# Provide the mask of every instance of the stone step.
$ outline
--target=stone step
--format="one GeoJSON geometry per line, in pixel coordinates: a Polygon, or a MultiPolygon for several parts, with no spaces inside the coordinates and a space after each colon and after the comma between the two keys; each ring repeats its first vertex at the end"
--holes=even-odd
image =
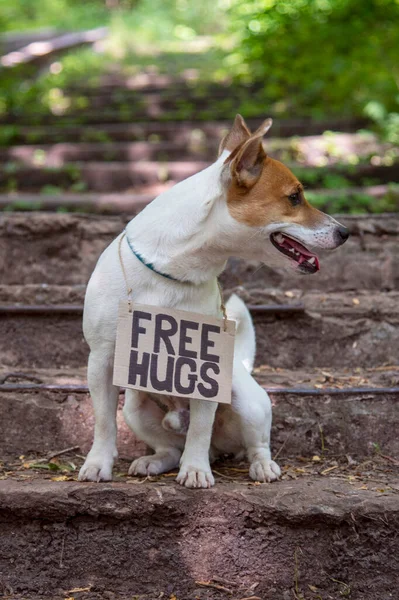
{"type": "MultiPolygon", "coordinates": [[[[12,212],[19,211],[29,212],[40,211],[73,212],[106,215],[132,214],[141,209],[158,195],[171,187],[172,182],[168,182],[138,187],[136,193],[108,193],[104,194],[89,192],[84,193],[70,192],[60,192],[59,188],[44,186],[41,193],[8,192],[0,195],[0,211],[12,212]]],[[[351,212],[353,205],[358,203],[360,199],[367,203],[365,209],[370,212],[374,199],[376,208],[381,202],[385,206],[391,206],[393,211],[397,206],[399,213],[399,184],[390,183],[365,187],[354,187],[334,189],[315,189],[307,192],[306,196],[311,203],[327,213],[331,213],[331,205],[336,206],[337,202],[342,206],[342,213],[351,212]]],[[[72,188],[77,184],[72,184],[72,188]]]]}
{"type": "MultiPolygon", "coordinates": [[[[6,163],[0,174],[0,190],[7,191],[29,191],[40,190],[46,186],[56,186],[63,189],[74,191],[76,186],[82,187],[86,190],[101,192],[134,191],[143,186],[153,185],[166,182],[175,183],[187,178],[206,168],[212,163],[201,160],[169,161],[160,162],[143,160],[136,162],[83,162],[69,163],[61,167],[40,167],[22,164],[6,163]]],[[[316,188],[323,184],[326,175],[344,177],[346,182],[362,186],[364,181],[374,180],[381,183],[399,182],[399,161],[389,165],[360,164],[355,168],[350,165],[334,165],[310,170],[296,163],[288,165],[308,189],[316,188]]]]}
{"type": "Polygon", "coordinates": [[[331,475],[308,475],[271,484],[254,485],[236,478],[219,477],[215,488],[208,490],[188,490],[177,485],[168,478],[146,481],[87,484],[74,481],[53,481],[44,475],[32,478],[19,471],[0,482],[0,572],[6,597],[28,600],[50,598],[82,597],[91,600],[107,598],[152,600],[161,597],[215,599],[221,597],[281,600],[316,597],[336,599],[346,597],[356,600],[394,600],[398,584],[397,557],[399,551],[397,529],[399,522],[397,495],[398,479],[377,476],[375,485],[366,478],[335,477],[331,475]]]}
{"type": "MultiPolygon", "coordinates": [[[[34,284],[73,285],[86,283],[89,278],[102,251],[123,229],[131,216],[104,216],[40,213],[31,213],[28,218],[24,213],[1,213],[0,218],[0,279],[3,284],[34,284]]],[[[231,260],[222,278],[223,285],[227,288],[243,285],[248,289],[274,286],[288,291],[294,289],[318,289],[326,291],[364,289],[377,290],[390,290],[399,289],[399,215],[390,214],[374,216],[336,216],[339,220],[349,227],[351,236],[343,248],[331,253],[320,253],[321,269],[319,273],[307,277],[296,275],[289,270],[266,267],[255,261],[231,260]]],[[[101,196],[106,204],[108,196],[101,196]]]]}
{"type": "Polygon", "coordinates": [[[73,189],[74,185],[78,185],[88,190],[100,192],[133,191],[139,187],[162,183],[168,181],[175,183],[189,177],[206,168],[211,163],[198,161],[174,161],[161,163],[154,161],[144,161],[127,163],[107,162],[70,163],[60,168],[36,167],[6,163],[4,169],[0,174],[0,189],[28,191],[40,190],[46,186],[56,186],[63,189],[73,189]]]}
{"type": "Polygon", "coordinates": [[[172,141],[160,142],[111,142],[97,143],[93,142],[65,143],[59,143],[52,145],[23,145],[0,149],[0,162],[15,161],[21,164],[36,166],[59,167],[69,162],[94,162],[108,161],[127,162],[135,161],[196,160],[213,160],[217,156],[218,144],[215,139],[211,144],[205,144],[205,140],[200,142],[187,144],[179,144],[172,141]]]}
{"type": "MultiPolygon", "coordinates": [[[[31,212],[35,211],[46,212],[71,213],[106,215],[134,215],[140,211],[158,195],[168,189],[172,185],[169,183],[146,186],[140,186],[141,193],[94,193],[62,192],[57,188],[44,189],[42,193],[15,192],[0,194],[0,211],[9,212],[31,212]]],[[[391,186],[383,186],[390,194],[391,186]]],[[[381,197],[386,195],[383,191],[381,197]]],[[[396,190],[392,193],[396,194],[396,190]]]]}
{"type": "Polygon", "coordinates": [[[194,97],[198,98],[207,97],[214,95],[219,98],[228,95],[246,95],[263,91],[263,82],[241,83],[237,84],[230,81],[215,82],[192,79],[180,75],[176,76],[157,73],[145,69],[136,74],[125,77],[120,74],[111,74],[102,75],[96,85],[79,82],[71,83],[65,87],[66,96],[83,97],[90,99],[101,97],[106,98],[114,98],[135,97],[145,95],[167,97],[173,97],[180,99],[184,96],[188,98],[194,97]]]}
{"type": "Polygon", "coordinates": [[[94,29],[56,34],[54,37],[39,41],[31,42],[21,47],[16,51],[12,51],[0,56],[0,63],[3,68],[15,67],[25,64],[34,64],[38,67],[47,63],[71,49],[87,45],[92,45],[106,37],[108,33],[108,27],[99,27],[94,29]]]}
{"type": "Polygon", "coordinates": [[[24,32],[19,31],[15,32],[14,31],[2,33],[0,37],[0,43],[2,52],[7,53],[15,51],[31,43],[40,42],[49,40],[62,33],[61,31],[54,28],[43,28],[43,29],[24,32]]]}
{"type": "Polygon", "coordinates": [[[144,100],[137,100],[128,105],[116,106],[109,106],[105,108],[94,109],[89,106],[82,109],[75,106],[59,113],[46,109],[29,113],[20,111],[7,113],[0,118],[0,126],[46,126],[50,124],[56,127],[75,125],[87,126],[85,125],[120,124],[138,121],[146,122],[154,120],[165,122],[173,121],[183,123],[188,120],[204,123],[210,120],[227,119],[233,120],[239,109],[239,104],[227,107],[215,105],[211,108],[197,103],[190,106],[180,106],[174,101],[163,101],[160,105],[154,104],[148,105],[144,100]]]}
{"type": "MultiPolygon", "coordinates": [[[[131,123],[138,120],[143,122],[155,120],[166,122],[174,121],[178,122],[193,121],[200,123],[205,123],[211,120],[234,119],[237,113],[244,113],[249,120],[260,120],[269,117],[279,119],[279,115],[269,111],[266,116],[260,108],[247,107],[248,99],[186,100],[182,103],[172,99],[165,99],[146,97],[142,97],[116,103],[110,102],[107,106],[99,107],[92,106],[90,102],[84,101],[88,105],[80,108],[81,100],[66,96],[65,101],[69,106],[60,110],[56,107],[53,113],[50,107],[41,107],[37,110],[26,111],[20,110],[15,111],[11,110],[0,117],[0,125],[11,126],[48,125],[61,126],[74,124],[91,125],[131,123]]],[[[299,131],[291,135],[299,135],[313,133],[319,133],[325,130],[356,131],[370,124],[366,118],[335,118],[316,121],[306,118],[292,120],[298,123],[299,131]]],[[[19,53],[13,53],[2,60],[7,60],[19,59],[19,53]]],[[[28,60],[35,57],[28,52],[24,55],[28,60]]]]}
{"type": "MultiPolygon", "coordinates": [[[[8,126],[8,145],[15,144],[44,144],[60,142],[74,142],[147,141],[172,141],[187,144],[192,140],[204,139],[208,142],[215,141],[219,142],[231,127],[232,119],[227,119],[199,121],[186,119],[182,121],[151,121],[115,123],[111,122],[93,125],[83,124],[66,124],[58,126],[34,125],[29,126],[13,125],[8,126]]],[[[312,119],[299,119],[285,120],[275,119],[273,125],[273,135],[279,137],[319,135],[325,131],[356,132],[367,123],[362,119],[341,119],[329,121],[316,121],[312,119]]],[[[253,130],[259,126],[266,116],[247,120],[248,126],[253,130]]]]}
{"type": "MultiPolygon", "coordinates": [[[[399,366],[374,367],[366,369],[334,368],[322,369],[273,368],[263,363],[254,372],[256,379],[269,392],[273,406],[272,451],[283,458],[318,455],[330,459],[348,454],[353,458],[382,454],[394,456],[399,455],[399,443],[397,432],[399,421],[398,403],[399,399],[399,366]]],[[[78,446],[81,454],[90,450],[93,434],[94,418],[86,380],[86,368],[39,369],[22,367],[8,368],[0,368],[0,405],[2,416],[0,427],[0,459],[9,460],[23,454],[41,455],[66,448],[78,446]]],[[[145,445],[136,440],[124,421],[122,413],[123,395],[121,391],[118,413],[118,448],[120,457],[127,460],[145,453],[145,445]]],[[[269,355],[263,355],[262,360],[267,361],[269,355]]]]}
{"type": "MultiPolygon", "coordinates": [[[[288,296],[279,290],[265,288],[248,290],[240,286],[231,290],[240,294],[250,307],[254,320],[257,337],[258,359],[274,367],[292,368],[307,367],[369,367],[396,363],[399,350],[399,292],[358,291],[354,292],[334,292],[292,291],[288,296]]],[[[17,285],[13,286],[0,286],[0,352],[2,365],[12,368],[22,367],[78,367],[87,363],[88,349],[82,335],[82,319],[84,286],[17,285]]]]}
{"type": "MultiPolygon", "coordinates": [[[[154,142],[88,142],[14,146],[0,149],[0,162],[14,161],[35,166],[59,167],[68,162],[99,161],[110,161],[129,162],[135,160],[193,160],[197,159],[212,160],[216,157],[219,144],[218,140],[199,139],[191,139],[186,143],[177,143],[173,141],[154,142]]],[[[385,161],[389,153],[389,161],[398,153],[390,144],[381,143],[375,135],[370,133],[330,133],[321,135],[286,138],[269,137],[264,144],[265,150],[272,154],[274,158],[293,161],[298,160],[302,164],[317,166],[347,161],[352,165],[354,160],[369,159],[375,155],[385,161]]]]}

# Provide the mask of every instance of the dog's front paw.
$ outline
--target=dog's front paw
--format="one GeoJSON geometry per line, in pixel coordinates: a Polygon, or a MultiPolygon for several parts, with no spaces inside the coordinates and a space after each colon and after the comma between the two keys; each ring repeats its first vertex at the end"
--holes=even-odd
{"type": "Polygon", "coordinates": [[[251,463],[249,471],[249,474],[252,480],[262,482],[270,482],[274,481],[278,479],[281,473],[280,469],[276,462],[264,458],[262,459],[258,459],[251,463]]]}
{"type": "Polygon", "coordinates": [[[168,451],[158,452],[152,455],[143,456],[133,461],[128,471],[129,475],[141,475],[146,476],[157,475],[166,472],[175,468],[179,465],[180,453],[177,449],[172,449],[168,451]]]}
{"type": "Polygon", "coordinates": [[[112,479],[113,460],[106,459],[98,457],[92,457],[88,456],[84,464],[80,470],[78,477],[79,481],[90,481],[94,482],[107,481],[111,481],[112,479]]]}
{"type": "Polygon", "coordinates": [[[210,468],[203,467],[203,468],[196,467],[182,463],[179,473],[176,480],[180,485],[183,485],[188,488],[209,488],[213,486],[215,482],[210,468]]]}

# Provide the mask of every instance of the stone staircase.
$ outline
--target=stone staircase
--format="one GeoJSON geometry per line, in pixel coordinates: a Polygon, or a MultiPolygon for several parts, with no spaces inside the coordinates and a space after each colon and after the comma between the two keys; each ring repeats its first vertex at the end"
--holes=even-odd
{"type": "MultiPolygon", "coordinates": [[[[209,122],[204,115],[210,104],[192,94],[192,114],[172,122],[163,117],[177,107],[165,84],[135,88],[111,85],[90,91],[90,106],[77,116],[30,125],[18,118],[12,145],[0,151],[2,206],[18,205],[29,212],[3,212],[0,216],[0,594],[7,598],[156,599],[319,599],[385,600],[398,597],[398,516],[399,284],[399,216],[339,216],[352,233],[347,245],[322,257],[320,274],[304,277],[232,258],[221,280],[226,294],[237,292],[249,305],[257,329],[258,351],[255,375],[270,393],[274,406],[272,449],[283,470],[282,480],[272,485],[250,482],[245,463],[224,462],[215,465],[216,486],[211,490],[185,490],[176,485],[172,473],[147,480],[126,477],[130,460],[145,448],[131,436],[118,411],[120,456],[112,483],[77,483],[77,473],[92,440],[93,419],[85,375],[88,350],[82,335],[81,322],[85,285],[101,252],[143,206],[160,191],[203,167],[213,158],[228,121],[209,122]],[[112,117],[122,103],[134,100],[128,124],[112,117]]],[[[303,170],[316,157],[324,157],[324,171],[334,172],[335,157],[322,134],[325,124],[279,122],[273,139],[267,142],[270,153],[303,170]],[[289,135],[313,133],[294,142],[289,135]]],[[[398,180],[395,160],[391,165],[361,165],[347,169],[348,176],[361,184],[371,171],[376,184],[398,180]]],[[[361,153],[355,124],[342,123],[338,146],[346,144],[361,153]]],[[[224,88],[219,86],[216,97],[223,98],[224,88]]]]}

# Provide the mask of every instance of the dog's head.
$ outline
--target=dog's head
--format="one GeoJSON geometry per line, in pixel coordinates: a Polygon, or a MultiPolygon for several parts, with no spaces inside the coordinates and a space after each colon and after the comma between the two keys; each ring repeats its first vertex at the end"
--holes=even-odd
{"type": "Polygon", "coordinates": [[[241,224],[248,233],[246,241],[250,254],[254,253],[266,263],[289,266],[302,273],[315,273],[320,269],[317,255],[309,249],[335,249],[346,241],[349,235],[348,230],[334,219],[311,206],[306,199],[302,185],[291,171],[280,162],[267,156],[263,148],[262,139],[272,125],[272,119],[267,119],[252,135],[242,117],[237,115],[233,127],[220,144],[219,155],[228,151],[222,176],[226,190],[226,198],[228,211],[234,222],[241,224]]]}

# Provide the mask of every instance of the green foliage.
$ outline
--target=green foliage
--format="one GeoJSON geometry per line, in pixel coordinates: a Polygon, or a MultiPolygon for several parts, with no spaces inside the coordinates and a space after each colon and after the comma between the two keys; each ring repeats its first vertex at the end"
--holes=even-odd
{"type": "Polygon", "coordinates": [[[327,191],[321,193],[309,191],[306,192],[306,196],[312,205],[330,214],[338,213],[355,214],[361,214],[365,213],[376,214],[387,212],[398,212],[399,208],[399,185],[392,184],[385,195],[377,199],[373,196],[365,192],[354,192],[348,193],[348,190],[343,190],[340,194],[335,191],[330,193],[327,191]]]}
{"type": "Polygon", "coordinates": [[[379,126],[385,140],[393,144],[399,145],[399,112],[388,112],[382,102],[372,101],[365,106],[365,114],[375,121],[379,126]]]}
{"type": "Polygon", "coordinates": [[[58,186],[51,184],[46,184],[41,188],[40,193],[44,195],[50,196],[59,195],[61,194],[63,190],[58,186]]]}
{"type": "Polygon", "coordinates": [[[226,22],[226,13],[223,2],[219,0],[203,0],[196,2],[189,0],[140,0],[137,4],[134,11],[116,11],[111,22],[111,39],[110,50],[119,53],[119,57],[123,58],[132,49],[137,49],[137,44],[156,44],[156,50],[159,50],[163,42],[177,41],[188,42],[192,40],[198,35],[211,35],[221,32],[226,22]]]}
{"type": "MultiPolygon", "coordinates": [[[[53,27],[62,30],[69,30],[90,28],[100,26],[109,19],[110,11],[107,7],[107,3],[103,0],[4,0],[0,0],[0,21],[3,31],[27,30],[53,27]]],[[[131,8],[137,3],[133,0],[124,0],[124,7],[131,8]]]]}
{"type": "Polygon", "coordinates": [[[397,111],[398,102],[398,82],[399,70],[397,56],[399,44],[399,0],[280,0],[233,0],[230,13],[232,29],[236,36],[236,49],[226,60],[233,70],[241,79],[251,80],[255,79],[263,82],[265,100],[270,102],[269,109],[284,115],[309,115],[314,117],[359,114],[371,101],[380,103],[385,111],[397,111]]]}

